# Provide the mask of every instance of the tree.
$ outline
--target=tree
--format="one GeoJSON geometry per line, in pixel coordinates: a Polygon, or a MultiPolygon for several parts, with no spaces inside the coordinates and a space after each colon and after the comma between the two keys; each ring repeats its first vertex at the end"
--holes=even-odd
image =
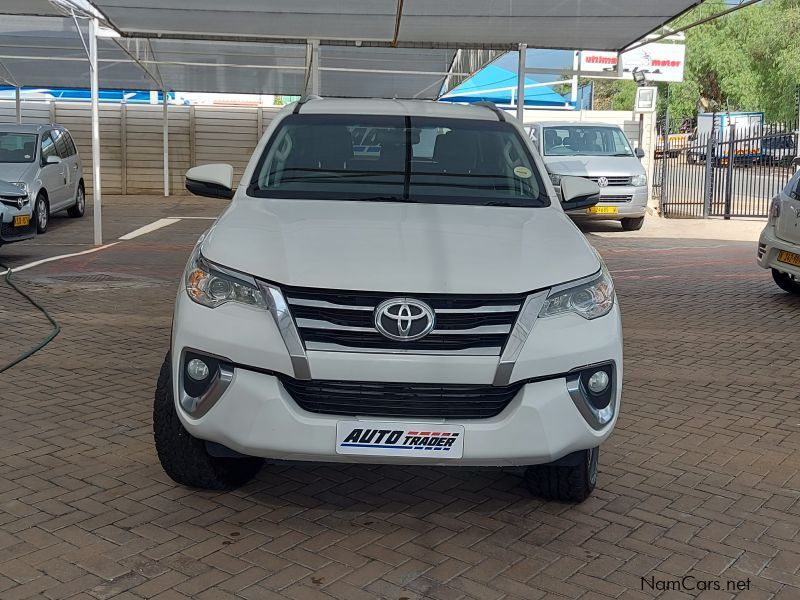
{"type": "MultiPolygon", "coordinates": [[[[797,118],[796,88],[800,81],[800,0],[765,0],[760,3],[688,30],[686,34],[686,65],[684,82],[669,84],[669,106],[672,123],[679,123],[687,117],[692,118],[699,112],[718,110],[742,110],[765,111],[768,121],[789,121],[797,118]]],[[[631,109],[635,92],[631,81],[605,81],[595,86],[596,108],[631,109]]],[[[730,7],[721,0],[712,0],[704,3],[673,23],[677,28],[730,7]]],[[[660,115],[665,112],[664,100],[666,85],[660,84],[660,115]]]]}

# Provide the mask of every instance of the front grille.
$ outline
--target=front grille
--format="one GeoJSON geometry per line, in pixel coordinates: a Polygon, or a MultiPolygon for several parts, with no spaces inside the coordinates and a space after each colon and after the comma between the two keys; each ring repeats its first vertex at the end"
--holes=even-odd
{"type": "Polygon", "coordinates": [[[384,352],[410,352],[424,354],[466,353],[476,355],[499,355],[512,328],[526,295],[450,295],[418,294],[408,295],[429,305],[435,311],[435,326],[432,332],[420,339],[411,341],[396,341],[383,336],[376,328],[374,322],[374,309],[385,300],[406,295],[399,293],[365,292],[322,290],[303,288],[282,288],[306,350],[384,352]]]}
{"type": "Polygon", "coordinates": [[[380,417],[478,419],[494,417],[503,411],[525,383],[519,382],[506,386],[448,384],[395,383],[315,380],[304,381],[280,375],[280,380],[285,389],[297,404],[306,411],[323,414],[380,417]]]}
{"type": "MultiPolygon", "coordinates": [[[[7,206],[14,208],[18,208],[18,198],[14,197],[0,197],[0,203],[7,206]]],[[[23,206],[27,204],[28,200],[23,198],[23,206]]]]}
{"type": "Polygon", "coordinates": [[[623,203],[627,203],[631,202],[633,198],[632,195],[606,195],[600,194],[600,202],[623,203]]]}
{"type": "MultiPolygon", "coordinates": [[[[627,186],[631,184],[631,177],[626,176],[624,177],[606,177],[608,182],[608,186],[627,186]]],[[[600,177],[589,177],[590,180],[596,183],[599,181],[600,177]]]]}

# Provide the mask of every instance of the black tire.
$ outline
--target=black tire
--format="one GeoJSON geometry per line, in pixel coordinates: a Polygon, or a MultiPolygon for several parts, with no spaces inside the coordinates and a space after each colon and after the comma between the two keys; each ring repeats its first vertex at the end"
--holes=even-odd
{"type": "Polygon", "coordinates": [[[525,475],[526,485],[532,494],[547,500],[554,500],[562,502],[579,503],[587,499],[595,488],[597,479],[599,459],[599,447],[578,452],[565,458],[577,458],[577,464],[571,465],[560,464],[563,460],[554,464],[538,465],[529,466],[526,470],[525,475]]]}
{"type": "Polygon", "coordinates": [[[85,212],[85,190],[83,182],[80,182],[76,194],[76,200],[74,205],[67,210],[68,215],[73,218],[79,218],[83,216],[85,212]]]}
{"type": "Polygon", "coordinates": [[[33,212],[33,216],[36,221],[37,234],[43,234],[47,231],[49,224],[49,200],[44,192],[40,192],[37,196],[33,212]]]}
{"type": "Polygon", "coordinates": [[[636,218],[625,218],[621,220],[623,230],[628,231],[636,231],[641,229],[643,225],[645,218],[644,216],[636,218]]]}
{"type": "Polygon", "coordinates": [[[176,483],[190,487],[213,490],[228,490],[238,488],[253,478],[263,466],[263,459],[254,457],[240,458],[222,458],[209,455],[203,441],[193,437],[185,430],[177,414],[172,389],[170,358],[169,352],[161,368],[156,388],[153,416],[153,424],[155,445],[159,460],[164,470],[176,483]]]}
{"type": "Polygon", "coordinates": [[[781,289],[791,294],[800,295],[800,280],[796,277],[772,268],[772,275],[775,282],[781,289]]]}

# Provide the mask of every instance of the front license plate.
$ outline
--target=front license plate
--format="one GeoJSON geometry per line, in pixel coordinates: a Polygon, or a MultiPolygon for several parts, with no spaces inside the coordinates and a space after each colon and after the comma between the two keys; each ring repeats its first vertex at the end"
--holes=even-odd
{"type": "Polygon", "coordinates": [[[617,207],[605,206],[592,206],[587,209],[587,213],[592,214],[615,214],[619,211],[617,207]]]}
{"type": "Polygon", "coordinates": [[[28,226],[30,222],[30,216],[26,215],[14,216],[14,227],[21,227],[28,226]]]}
{"type": "Polygon", "coordinates": [[[341,454],[442,459],[457,459],[463,456],[464,427],[454,425],[408,424],[392,422],[339,421],[337,425],[336,440],[336,453],[341,454]]]}
{"type": "Polygon", "coordinates": [[[785,251],[780,251],[778,255],[778,261],[783,263],[788,264],[795,266],[800,267],[800,255],[791,252],[785,251]]]}

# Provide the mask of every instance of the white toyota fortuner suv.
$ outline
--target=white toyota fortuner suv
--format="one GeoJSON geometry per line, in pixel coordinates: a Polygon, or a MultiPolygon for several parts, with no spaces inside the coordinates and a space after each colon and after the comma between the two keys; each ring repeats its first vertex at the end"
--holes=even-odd
{"type": "Polygon", "coordinates": [[[580,502],[592,492],[597,478],[599,445],[610,435],[618,415],[622,386],[621,318],[612,282],[602,260],[563,211],[596,204],[600,188],[590,180],[562,177],[563,209],[541,160],[517,121],[491,106],[455,106],[423,101],[322,99],[311,97],[281,110],[262,137],[235,193],[230,165],[202,165],[187,172],[187,189],[198,195],[233,199],[230,205],[196,245],[187,266],[176,300],[171,346],[157,384],[154,413],[155,444],[164,470],[179,484],[220,490],[241,485],[256,474],[264,459],[464,466],[526,466],[526,481],[532,492],[547,498],[580,502]]]}

